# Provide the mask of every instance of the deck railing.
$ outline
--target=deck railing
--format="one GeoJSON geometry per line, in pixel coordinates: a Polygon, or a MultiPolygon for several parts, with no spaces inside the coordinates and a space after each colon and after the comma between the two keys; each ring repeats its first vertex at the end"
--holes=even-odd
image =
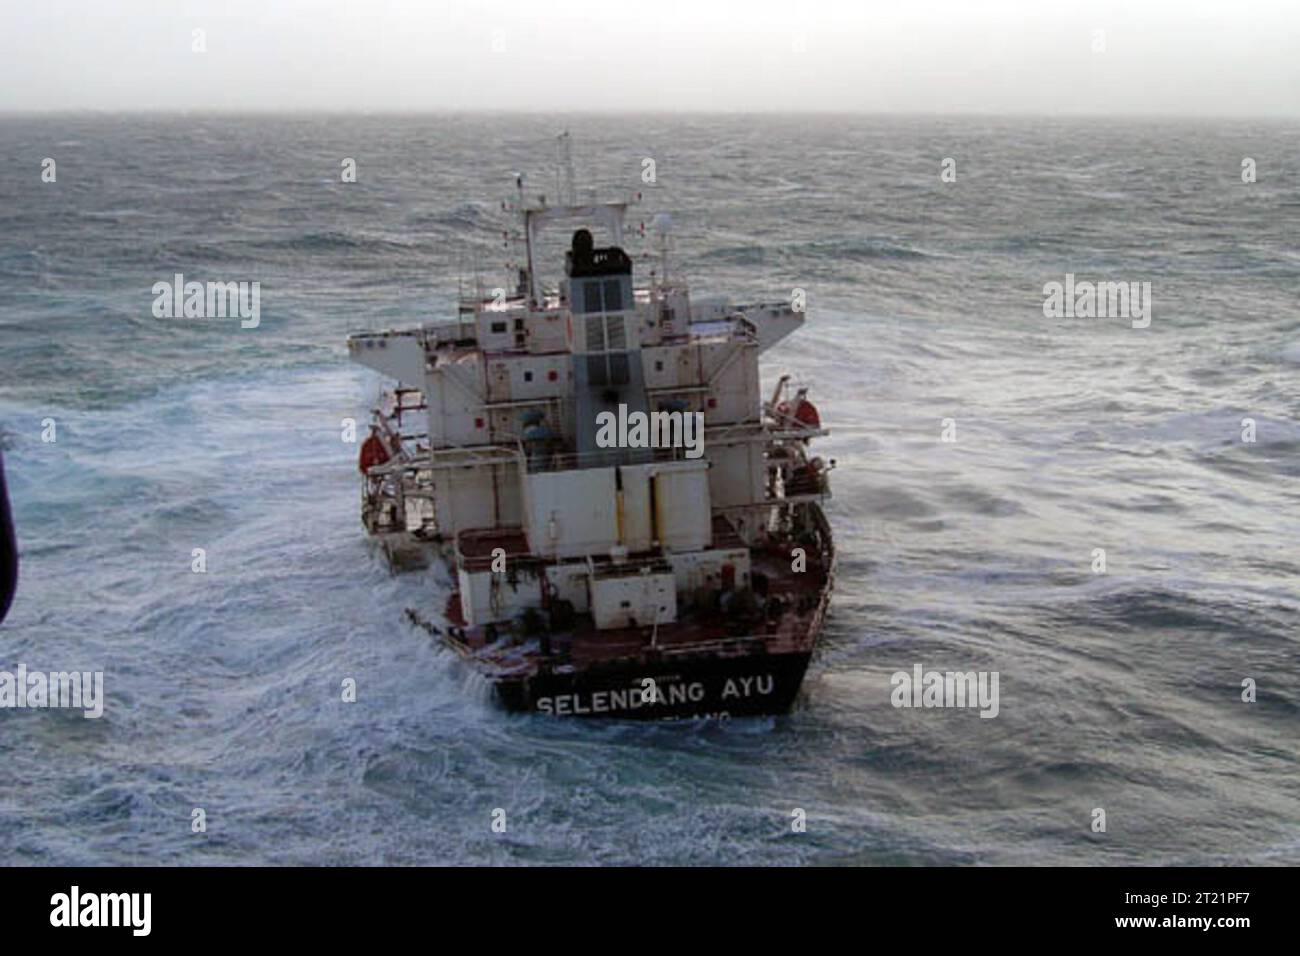
{"type": "Polygon", "coordinates": [[[686,447],[646,448],[615,448],[586,452],[561,452],[529,451],[522,442],[519,451],[526,459],[528,473],[537,473],[677,461],[686,459],[686,447]]]}

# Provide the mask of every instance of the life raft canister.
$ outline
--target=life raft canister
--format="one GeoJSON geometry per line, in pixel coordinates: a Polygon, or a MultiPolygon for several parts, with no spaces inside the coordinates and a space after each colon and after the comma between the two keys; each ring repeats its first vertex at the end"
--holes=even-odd
{"type": "Polygon", "coordinates": [[[372,433],[362,444],[359,455],[359,469],[364,475],[374,466],[384,464],[391,456],[378,435],[372,433]]]}

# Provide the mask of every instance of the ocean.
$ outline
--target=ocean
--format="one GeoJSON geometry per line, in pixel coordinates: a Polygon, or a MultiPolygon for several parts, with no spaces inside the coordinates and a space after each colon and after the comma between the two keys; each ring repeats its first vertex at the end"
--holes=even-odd
{"type": "Polygon", "coordinates": [[[0,708],[0,864],[915,864],[1300,864],[1300,181],[1300,125],[1274,122],[829,116],[73,115],[0,118],[0,427],[21,552],[20,590],[0,633],[0,670],[104,672],[104,716],[63,709],[0,708]],[[459,288],[504,277],[501,203],[523,170],[529,193],[558,194],[554,134],[570,129],[580,194],[641,190],[636,222],[672,214],[672,269],[701,297],[808,299],[807,325],[763,357],[765,389],[785,372],[808,386],[831,433],[816,448],[836,465],[828,511],[840,556],[835,599],[796,711],[780,718],[668,724],[601,723],[505,714],[491,706],[484,683],[404,617],[405,607],[441,610],[448,583],[434,572],[392,575],[360,528],[356,446],[340,440],[343,418],[365,422],[381,383],[345,357],[348,332],[450,320],[459,288]],[[260,281],[260,321],[154,317],[152,285],[179,273],[194,281],[260,281]],[[915,669],[999,674],[999,710],[893,707],[892,675],[915,669]],[[1044,315],[1047,283],[1150,282],[1150,321],[1044,315]],[[341,182],[343,160],[355,159],[356,183],[341,182]]]}

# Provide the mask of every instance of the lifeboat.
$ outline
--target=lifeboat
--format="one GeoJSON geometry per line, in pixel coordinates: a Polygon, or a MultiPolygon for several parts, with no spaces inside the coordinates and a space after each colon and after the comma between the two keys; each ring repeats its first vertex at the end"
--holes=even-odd
{"type": "Polygon", "coordinates": [[[359,470],[366,475],[372,467],[383,464],[389,460],[390,455],[382,440],[377,433],[372,433],[362,444],[359,455],[359,470]]]}
{"type": "Polygon", "coordinates": [[[821,425],[819,413],[814,404],[806,399],[798,399],[792,407],[790,402],[782,402],[777,405],[777,412],[784,417],[793,417],[795,421],[814,429],[820,429],[821,425]]]}

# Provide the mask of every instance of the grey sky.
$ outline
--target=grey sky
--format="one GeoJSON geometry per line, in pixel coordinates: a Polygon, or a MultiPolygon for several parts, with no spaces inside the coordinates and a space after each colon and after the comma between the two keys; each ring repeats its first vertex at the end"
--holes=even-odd
{"type": "Polygon", "coordinates": [[[102,109],[325,110],[725,110],[1300,116],[1300,0],[888,0],[274,0],[0,0],[0,110],[102,109]],[[202,30],[206,52],[194,52],[195,30],[202,30]]]}

